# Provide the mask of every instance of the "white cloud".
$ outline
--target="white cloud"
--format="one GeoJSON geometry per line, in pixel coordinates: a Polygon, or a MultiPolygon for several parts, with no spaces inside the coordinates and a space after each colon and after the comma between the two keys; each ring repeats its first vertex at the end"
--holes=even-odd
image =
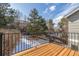
{"type": "Polygon", "coordinates": [[[43,13],[47,13],[55,10],[56,8],[56,6],[54,4],[53,6],[47,7],[43,12],[43,13]],[[49,10],[50,10],[50,11],[49,12],[49,10]]]}
{"type": "Polygon", "coordinates": [[[51,7],[50,5],[49,10],[53,11],[57,8],[56,7],[55,5],[52,6],[51,7]]]}

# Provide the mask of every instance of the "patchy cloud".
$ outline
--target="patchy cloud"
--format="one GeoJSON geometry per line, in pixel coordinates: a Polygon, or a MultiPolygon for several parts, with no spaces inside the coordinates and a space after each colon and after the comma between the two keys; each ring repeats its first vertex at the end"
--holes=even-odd
{"type": "Polygon", "coordinates": [[[50,5],[49,10],[53,11],[57,8],[56,7],[55,5],[52,6],[51,7],[50,5]]]}
{"type": "Polygon", "coordinates": [[[56,9],[56,6],[54,5],[49,7],[48,7],[42,12],[44,13],[48,13],[48,14],[56,9]]]}

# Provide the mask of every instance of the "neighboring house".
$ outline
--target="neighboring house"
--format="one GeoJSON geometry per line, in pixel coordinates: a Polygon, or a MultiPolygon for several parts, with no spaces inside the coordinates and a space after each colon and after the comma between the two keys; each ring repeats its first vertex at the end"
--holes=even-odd
{"type": "Polygon", "coordinates": [[[52,19],[48,20],[46,24],[49,32],[53,32],[54,30],[54,25],[52,20],[50,20],[52,19]]]}
{"type": "Polygon", "coordinates": [[[27,27],[27,25],[28,21],[20,20],[15,20],[13,23],[9,24],[9,29],[10,27],[16,29],[14,28],[21,30],[27,27]]]}
{"type": "Polygon", "coordinates": [[[65,17],[68,21],[68,32],[73,34],[69,34],[68,37],[68,43],[69,45],[68,46],[72,48],[75,48],[79,50],[79,33],[78,35],[79,31],[79,8],[77,8],[75,9],[66,15],[65,16],[65,17]]]}

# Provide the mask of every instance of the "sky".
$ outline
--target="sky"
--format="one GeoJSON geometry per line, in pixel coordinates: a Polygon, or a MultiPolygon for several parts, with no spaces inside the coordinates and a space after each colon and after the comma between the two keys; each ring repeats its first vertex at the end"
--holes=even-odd
{"type": "Polygon", "coordinates": [[[36,8],[38,10],[39,14],[40,15],[47,20],[50,19],[52,19],[55,24],[57,24],[60,20],[61,18],[67,14],[72,10],[79,7],[79,3],[11,3],[11,8],[13,8],[20,11],[22,14],[21,20],[24,20],[24,16],[26,16],[26,20],[29,15],[30,11],[34,8],[36,8]]]}

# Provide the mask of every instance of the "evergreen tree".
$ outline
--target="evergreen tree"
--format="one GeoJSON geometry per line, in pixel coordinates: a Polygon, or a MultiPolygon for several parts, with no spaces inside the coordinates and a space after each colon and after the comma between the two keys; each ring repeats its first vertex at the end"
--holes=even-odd
{"type": "Polygon", "coordinates": [[[47,31],[47,29],[46,22],[44,18],[41,18],[43,17],[38,15],[38,11],[36,9],[32,9],[34,10],[31,10],[31,12],[28,18],[29,23],[27,29],[28,32],[31,33],[40,33],[41,32],[42,33],[47,31]]]}
{"type": "Polygon", "coordinates": [[[68,33],[67,35],[68,29],[68,20],[67,19],[63,17],[59,23],[58,22],[59,28],[59,32],[62,32],[60,33],[61,35],[61,39],[62,37],[65,41],[66,39],[66,44],[68,39],[68,33]]]}
{"type": "Polygon", "coordinates": [[[1,28],[6,27],[6,25],[13,22],[16,17],[16,10],[8,7],[10,7],[10,4],[8,3],[0,3],[0,27],[3,27],[1,28]]]}
{"type": "Polygon", "coordinates": [[[63,17],[59,23],[58,22],[59,30],[59,31],[63,32],[67,32],[68,28],[68,20],[67,19],[63,17]]]}

